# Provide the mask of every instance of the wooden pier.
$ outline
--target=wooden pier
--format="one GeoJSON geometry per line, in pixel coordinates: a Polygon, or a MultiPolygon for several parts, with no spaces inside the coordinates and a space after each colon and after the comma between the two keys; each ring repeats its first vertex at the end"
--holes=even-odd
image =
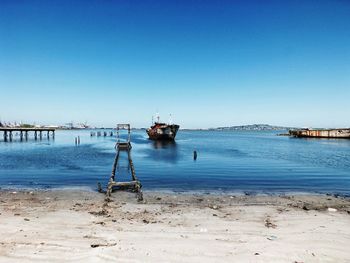
{"type": "Polygon", "coordinates": [[[28,140],[29,136],[29,135],[32,131],[35,140],[39,139],[41,140],[45,135],[45,133],[48,140],[50,137],[50,132],[53,139],[55,136],[55,129],[53,128],[20,128],[4,127],[0,127],[0,132],[3,132],[3,138],[5,142],[12,142],[14,133],[19,133],[19,136],[21,141],[26,140],[28,140]]]}

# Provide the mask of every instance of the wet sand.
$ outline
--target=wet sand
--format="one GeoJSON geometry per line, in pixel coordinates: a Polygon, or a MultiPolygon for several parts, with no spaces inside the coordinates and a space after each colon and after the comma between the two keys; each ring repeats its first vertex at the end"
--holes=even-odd
{"type": "Polygon", "coordinates": [[[7,191],[1,190],[0,195],[0,262],[228,262],[350,262],[350,200],[339,197],[319,195],[275,196],[244,196],[160,193],[154,192],[144,193],[144,202],[138,204],[133,193],[115,192],[109,201],[104,195],[96,192],[66,190],[44,191],[7,191]]]}

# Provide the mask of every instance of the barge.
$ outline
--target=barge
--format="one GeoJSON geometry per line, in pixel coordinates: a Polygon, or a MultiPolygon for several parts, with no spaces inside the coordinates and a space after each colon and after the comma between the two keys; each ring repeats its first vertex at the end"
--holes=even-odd
{"type": "Polygon", "coordinates": [[[335,138],[350,139],[350,128],[340,128],[336,129],[307,129],[289,130],[289,134],[290,136],[299,137],[320,138],[335,138]]]}

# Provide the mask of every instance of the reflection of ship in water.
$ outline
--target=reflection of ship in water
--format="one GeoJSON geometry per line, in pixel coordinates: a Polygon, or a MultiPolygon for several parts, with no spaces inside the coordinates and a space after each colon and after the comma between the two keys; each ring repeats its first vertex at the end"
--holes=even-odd
{"type": "Polygon", "coordinates": [[[153,142],[153,146],[155,149],[170,148],[175,148],[176,146],[176,142],[173,140],[154,140],[153,142]]]}
{"type": "Polygon", "coordinates": [[[148,154],[151,159],[154,160],[160,161],[162,162],[175,163],[178,161],[179,157],[178,149],[177,145],[175,141],[163,140],[155,140],[151,142],[153,150],[150,149],[148,154]]]}
{"type": "Polygon", "coordinates": [[[171,120],[170,119],[169,124],[163,123],[159,121],[159,115],[157,116],[157,120],[154,124],[152,120],[152,126],[146,130],[149,137],[149,139],[155,140],[174,141],[177,133],[180,126],[175,124],[171,124],[171,120]]]}

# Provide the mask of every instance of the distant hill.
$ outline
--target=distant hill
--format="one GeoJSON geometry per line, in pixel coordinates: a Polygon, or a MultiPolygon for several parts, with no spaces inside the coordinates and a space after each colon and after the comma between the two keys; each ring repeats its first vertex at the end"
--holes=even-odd
{"type": "Polygon", "coordinates": [[[295,129],[295,127],[291,127],[277,126],[266,124],[252,124],[250,125],[244,125],[236,126],[222,127],[212,128],[208,130],[284,130],[295,129]]]}

